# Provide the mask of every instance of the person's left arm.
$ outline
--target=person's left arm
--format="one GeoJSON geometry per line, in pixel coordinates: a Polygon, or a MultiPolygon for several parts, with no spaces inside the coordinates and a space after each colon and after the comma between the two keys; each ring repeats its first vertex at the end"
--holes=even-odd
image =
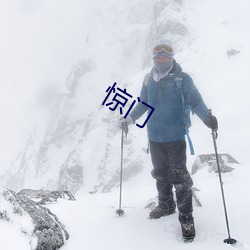
{"type": "Polygon", "coordinates": [[[218,130],[218,123],[216,117],[211,114],[211,113],[204,102],[200,93],[194,84],[192,79],[188,74],[184,73],[183,74],[183,88],[184,98],[186,102],[190,105],[192,111],[202,120],[205,125],[212,129],[218,130]]]}

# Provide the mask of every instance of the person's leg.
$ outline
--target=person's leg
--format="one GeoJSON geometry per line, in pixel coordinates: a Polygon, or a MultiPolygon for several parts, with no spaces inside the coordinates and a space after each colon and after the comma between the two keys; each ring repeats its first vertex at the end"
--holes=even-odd
{"type": "Polygon", "coordinates": [[[193,212],[192,199],[192,189],[193,182],[187,169],[186,164],[186,141],[176,142],[171,143],[167,146],[168,148],[168,156],[170,164],[170,181],[174,186],[176,190],[176,194],[177,204],[179,212],[179,220],[181,224],[183,236],[185,238],[194,238],[195,236],[194,221],[192,213],[193,212]]]}
{"type": "Polygon", "coordinates": [[[167,155],[165,151],[164,150],[164,143],[162,143],[154,142],[150,141],[150,149],[152,162],[153,166],[152,175],[156,180],[156,185],[158,193],[158,201],[159,203],[156,209],[151,212],[150,215],[151,218],[158,218],[164,215],[166,215],[174,213],[176,205],[173,199],[173,190],[172,192],[173,186],[169,179],[169,164],[167,155]]]}

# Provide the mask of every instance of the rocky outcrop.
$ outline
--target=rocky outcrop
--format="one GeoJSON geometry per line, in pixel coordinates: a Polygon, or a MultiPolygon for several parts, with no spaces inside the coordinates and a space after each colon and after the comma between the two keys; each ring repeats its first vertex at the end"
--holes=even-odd
{"type": "Polygon", "coordinates": [[[43,205],[51,203],[57,202],[58,199],[75,200],[76,200],[72,193],[68,191],[57,191],[39,190],[23,189],[16,194],[24,196],[34,201],[38,204],[43,205]]]}
{"type": "MultiPolygon", "coordinates": [[[[192,166],[191,174],[195,174],[199,169],[206,167],[208,168],[209,172],[218,172],[218,168],[215,154],[201,154],[203,155],[198,155],[192,166]]],[[[228,165],[233,164],[238,164],[240,163],[231,156],[232,155],[226,154],[218,154],[219,159],[220,171],[226,173],[226,172],[230,172],[235,169],[234,168],[228,165]]]]}
{"type": "MultiPolygon", "coordinates": [[[[192,195],[193,201],[195,206],[200,207],[202,206],[201,202],[197,194],[197,192],[201,192],[200,191],[198,188],[194,187],[190,188],[192,189],[192,195]]],[[[151,209],[151,210],[155,208],[158,204],[158,197],[158,196],[151,199],[147,202],[147,205],[143,208],[151,209]]],[[[176,197],[174,195],[174,199],[177,204],[177,202],[176,197]]]]}
{"type": "Polygon", "coordinates": [[[52,212],[47,208],[43,207],[22,194],[18,194],[11,190],[6,190],[1,193],[0,198],[2,206],[0,212],[0,219],[7,221],[11,223],[20,228],[21,233],[25,234],[30,244],[32,250],[56,250],[63,246],[65,242],[69,237],[69,235],[64,226],[52,212]]]}
{"type": "Polygon", "coordinates": [[[153,44],[160,39],[164,38],[167,39],[173,43],[175,52],[177,52],[175,48],[181,47],[176,45],[183,42],[189,31],[187,26],[186,21],[183,17],[182,13],[181,13],[184,8],[183,4],[184,0],[176,0],[172,1],[166,0],[162,0],[155,3],[153,11],[154,18],[153,18],[148,34],[146,42],[146,49],[143,61],[143,69],[149,66],[151,61],[151,49],[153,44]]]}

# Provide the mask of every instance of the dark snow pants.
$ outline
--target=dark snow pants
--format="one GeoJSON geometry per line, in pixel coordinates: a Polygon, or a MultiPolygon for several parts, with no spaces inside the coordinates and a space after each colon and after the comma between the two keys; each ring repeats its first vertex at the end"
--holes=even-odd
{"type": "Polygon", "coordinates": [[[177,205],[179,212],[179,219],[181,223],[187,218],[191,218],[189,219],[192,220],[192,213],[193,209],[192,204],[192,192],[191,188],[193,184],[193,182],[188,171],[186,167],[186,141],[170,142],[156,142],[150,141],[150,148],[152,163],[154,168],[152,171],[152,175],[156,180],[156,185],[158,192],[159,205],[165,205],[169,208],[175,207],[175,203],[173,197],[173,186],[175,187],[177,203],[177,205]]]}

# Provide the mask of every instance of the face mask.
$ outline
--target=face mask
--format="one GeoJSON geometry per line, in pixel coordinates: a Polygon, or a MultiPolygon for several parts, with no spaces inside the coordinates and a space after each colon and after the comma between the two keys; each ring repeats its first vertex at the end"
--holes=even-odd
{"type": "Polygon", "coordinates": [[[172,61],[161,63],[154,61],[154,66],[157,71],[162,74],[168,72],[173,65],[173,62],[172,61]]]}

